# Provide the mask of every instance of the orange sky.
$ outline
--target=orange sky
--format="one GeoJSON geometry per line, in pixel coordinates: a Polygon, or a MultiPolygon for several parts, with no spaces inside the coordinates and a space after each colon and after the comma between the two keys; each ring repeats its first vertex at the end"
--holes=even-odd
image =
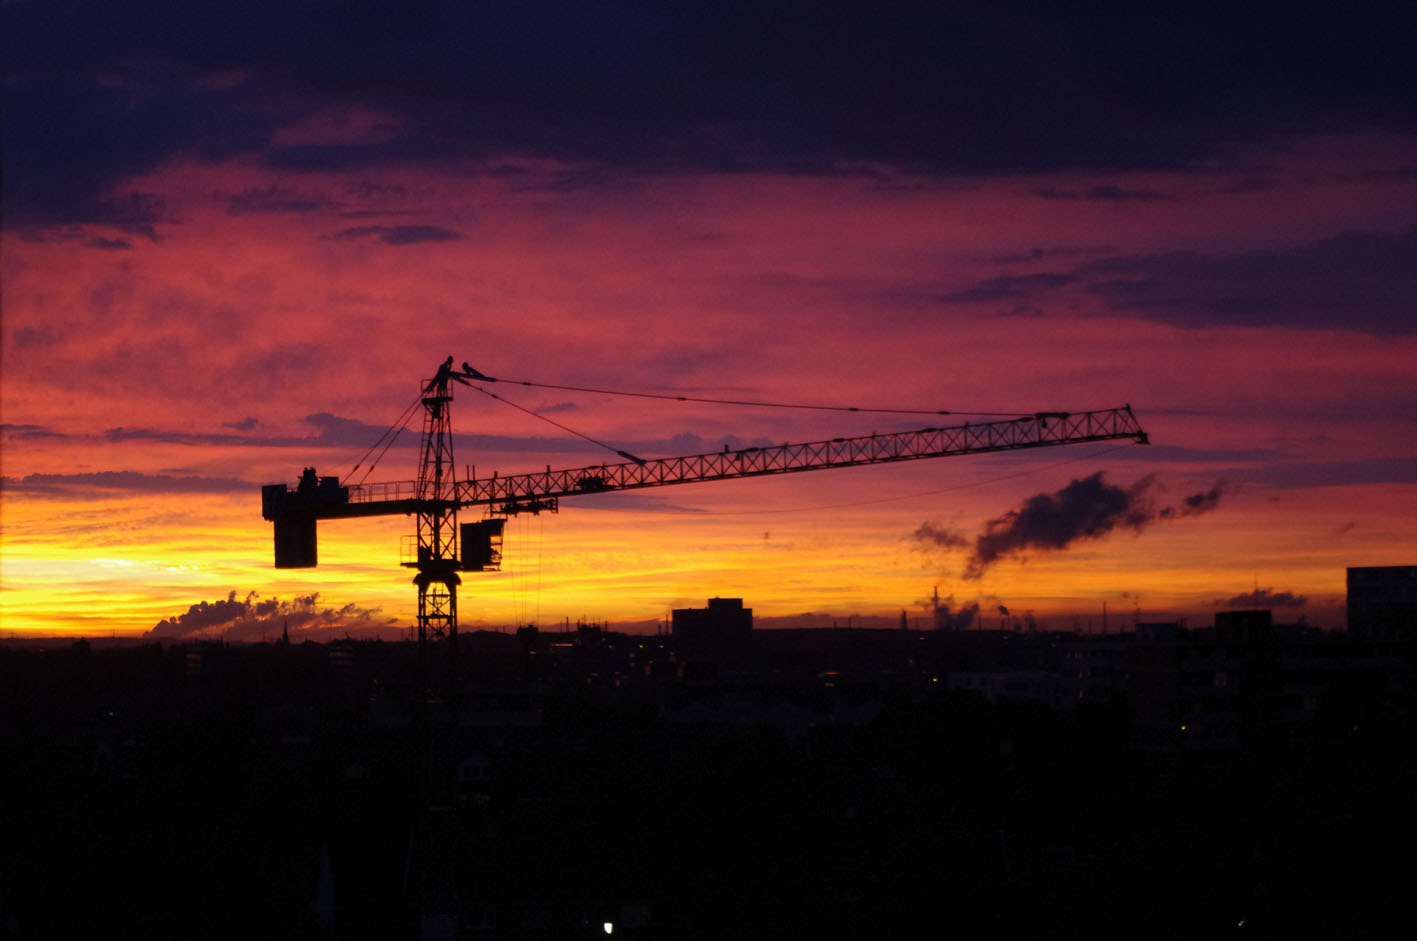
{"type": "MultiPolygon", "coordinates": [[[[398,220],[466,233],[444,242],[391,245],[366,237],[335,238],[347,219],[273,212],[231,215],[219,209],[221,192],[261,192],[284,185],[247,167],[175,165],[141,182],[182,221],[124,251],[96,250],[68,237],[5,240],[6,370],[5,629],[11,631],[139,632],[199,601],[252,592],[283,599],[314,592],[335,608],[351,603],[407,625],[415,599],[396,554],[407,520],[324,523],[319,569],[276,573],[257,498],[260,483],[294,479],[303,465],[343,475],[362,451],[359,438],[323,445],[307,416],[326,413],[381,429],[449,353],[498,375],[635,390],[667,388],[781,401],[998,411],[1133,406],[1155,444],[1148,450],[1090,446],[1001,458],[963,458],[751,482],[697,485],[597,502],[510,531],[506,571],[468,584],[463,620],[487,625],[581,617],[646,621],[714,594],[742,596],[762,615],[917,615],[935,585],[959,602],[1098,619],[1102,608],[1192,613],[1257,587],[1305,595],[1316,618],[1331,619],[1348,564],[1397,563],[1408,557],[1416,510],[1411,482],[1344,479],[1346,463],[1399,460],[1411,452],[1403,420],[1380,407],[1412,392],[1413,339],[1333,329],[1154,324],[1064,293],[1045,314],[988,311],[989,302],[930,300],[1014,270],[996,258],[1037,248],[1085,255],[1099,236],[1196,239],[1204,217],[1192,205],[1114,209],[1111,225],[1079,212],[1080,245],[1069,244],[1058,206],[1017,195],[1018,183],[901,196],[864,186],[763,178],[648,184],[640,193],[584,196],[553,205],[472,177],[428,177],[398,220]],[[928,553],[909,535],[926,519],[972,534],[1024,500],[1100,470],[1122,486],[1158,472],[1173,500],[1225,478],[1234,485],[1216,512],[1002,562],[976,583],[959,578],[964,552],[928,553]],[[144,475],[112,490],[91,474],[144,475]],[[1269,478],[1288,466],[1308,475],[1296,486],[1269,478]],[[1327,464],[1340,479],[1320,488],[1327,464]]],[[[598,438],[659,457],[675,453],[675,434],[790,440],[913,426],[874,416],[812,416],[514,389],[507,396],[598,438]]],[[[518,412],[463,391],[453,413],[460,433],[560,439],[559,454],[516,448],[458,454],[485,473],[596,463],[604,456],[518,412]]],[[[379,468],[380,479],[412,479],[415,454],[400,447],[379,468]]],[[[356,182],[335,176],[299,181],[311,191],[350,193],[356,182]]],[[[379,197],[338,212],[378,212],[379,197]]],[[[1256,212],[1284,215],[1268,194],[1256,212]]],[[[1354,185],[1349,197],[1392,198],[1354,185]]],[[[1233,206],[1208,221],[1225,231],[1233,206]]]]}
{"type": "MultiPolygon", "coordinates": [[[[112,176],[99,195],[109,215],[9,219],[0,235],[3,288],[3,542],[0,633],[138,634],[203,602],[250,599],[337,631],[409,626],[416,596],[397,552],[412,519],[324,522],[317,570],[275,571],[259,485],[294,480],[305,465],[342,476],[449,354],[495,376],[592,387],[821,404],[1022,413],[1133,405],[1152,446],[1083,446],[565,500],[561,514],[509,523],[504,571],[465,580],[463,629],[586,618],[645,623],[714,595],[740,596],[763,618],[921,615],[934,587],[954,605],[1035,613],[1051,626],[1100,626],[1101,611],[1201,620],[1250,591],[1276,600],[1276,617],[1339,625],[1346,565],[1413,564],[1417,516],[1412,420],[1417,401],[1416,267],[1417,139],[1406,127],[1335,128],[1237,147],[1180,165],[931,172],[876,159],[830,174],[779,169],[611,171],[595,160],[506,147],[498,154],[290,167],[271,157],[306,147],[381,148],[415,126],[395,106],[315,106],[276,124],[258,149],[226,154],[177,148],[112,176]],[[1098,472],[1121,489],[1156,474],[1149,496],[1159,509],[1222,485],[1217,507],[1003,557],[974,580],[963,575],[974,539],[1009,512],[1098,472]],[[911,535],[926,521],[960,535],[962,546],[933,548],[911,535]]],[[[726,440],[781,442],[917,427],[917,419],[742,409],[499,387],[515,402],[644,458],[719,449],[726,440]]],[[[453,408],[460,462],[504,473],[597,463],[610,455],[465,389],[453,408]]],[[[370,479],[414,478],[416,421],[370,479]]]]}

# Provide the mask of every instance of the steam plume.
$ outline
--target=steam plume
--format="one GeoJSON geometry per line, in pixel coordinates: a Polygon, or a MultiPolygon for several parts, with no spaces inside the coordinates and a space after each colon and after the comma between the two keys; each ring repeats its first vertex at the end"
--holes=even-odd
{"type": "Polygon", "coordinates": [[[299,596],[289,602],[274,598],[260,600],[254,590],[239,601],[233,589],[226,598],[211,602],[203,601],[191,605],[185,613],[158,622],[143,636],[160,639],[186,640],[218,638],[237,641],[256,641],[280,637],[287,626],[292,635],[300,633],[310,637],[324,634],[397,637],[402,634],[394,618],[381,617],[380,608],[361,608],[351,603],[339,608],[319,606],[319,593],[299,596]]]}
{"type": "Polygon", "coordinates": [[[1240,594],[1228,599],[1215,601],[1215,605],[1234,609],[1240,608],[1303,607],[1307,602],[1307,596],[1294,594],[1288,591],[1276,592],[1271,588],[1257,588],[1253,591],[1240,594]]]}
{"type": "Polygon", "coordinates": [[[979,602],[975,602],[962,606],[957,610],[952,610],[955,596],[951,595],[946,599],[940,601],[934,609],[934,615],[937,629],[948,631],[965,631],[972,625],[980,610],[979,602]]]}
{"type": "Polygon", "coordinates": [[[1207,512],[1216,508],[1223,493],[1230,489],[1226,481],[1218,480],[1209,490],[1185,497],[1180,511],[1182,515],[1189,516],[1198,515],[1207,512]]]}
{"type": "Polygon", "coordinates": [[[911,534],[911,538],[927,547],[935,547],[949,549],[967,547],[968,539],[960,532],[946,528],[939,522],[925,521],[911,534]]]}

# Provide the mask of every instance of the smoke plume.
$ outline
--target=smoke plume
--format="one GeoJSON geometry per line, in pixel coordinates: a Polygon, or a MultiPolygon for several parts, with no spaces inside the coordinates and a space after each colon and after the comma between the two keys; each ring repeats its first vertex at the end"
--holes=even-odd
{"type": "Polygon", "coordinates": [[[1246,608],[1304,607],[1308,600],[1306,595],[1296,595],[1288,591],[1276,592],[1268,588],[1257,588],[1253,591],[1240,594],[1228,599],[1215,601],[1216,606],[1235,609],[1246,608]]]}
{"type": "Polygon", "coordinates": [[[1120,527],[1139,532],[1157,519],[1197,515],[1215,509],[1228,485],[1218,480],[1210,490],[1185,497],[1179,508],[1155,506],[1155,495],[1159,488],[1156,474],[1145,476],[1127,488],[1106,482],[1101,471],[1088,477],[1074,480],[1055,493],[1042,493],[1029,498],[1018,508],[988,522],[983,532],[977,536],[963,576],[979,579],[987,568],[1002,558],[1031,550],[1046,551],[1063,549],[1076,542],[1100,539],[1120,527]]]}
{"type": "Polygon", "coordinates": [[[927,521],[922,524],[911,534],[911,538],[926,548],[939,548],[950,549],[967,547],[969,541],[963,534],[955,530],[948,529],[938,522],[927,521]]]}
{"type": "Polygon", "coordinates": [[[176,640],[221,639],[231,641],[277,640],[287,628],[293,638],[300,634],[305,640],[324,636],[385,637],[391,639],[404,635],[393,617],[382,617],[380,608],[361,608],[351,603],[339,608],[319,606],[319,593],[299,596],[289,602],[274,598],[261,600],[254,590],[239,600],[234,589],[226,598],[211,602],[203,601],[191,605],[185,613],[160,621],[143,636],[157,639],[176,640]]]}
{"type": "Polygon", "coordinates": [[[1184,497],[1180,511],[1181,515],[1186,516],[1199,515],[1217,508],[1222,494],[1228,490],[1228,484],[1222,480],[1217,480],[1210,490],[1184,497]]]}
{"type": "Polygon", "coordinates": [[[946,631],[965,631],[971,626],[978,615],[980,608],[978,601],[962,606],[957,610],[952,610],[955,596],[951,595],[946,599],[941,601],[934,611],[935,622],[938,629],[946,631]]]}

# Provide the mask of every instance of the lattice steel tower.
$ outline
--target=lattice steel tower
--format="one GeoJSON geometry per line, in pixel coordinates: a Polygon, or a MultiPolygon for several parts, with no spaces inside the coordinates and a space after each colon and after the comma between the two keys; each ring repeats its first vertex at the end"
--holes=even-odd
{"type": "Polygon", "coordinates": [[[445,638],[455,650],[457,634],[457,589],[460,584],[457,521],[458,498],[450,414],[452,361],[450,356],[424,390],[422,401],[425,411],[420,465],[416,488],[416,552],[414,558],[401,564],[417,571],[414,582],[418,589],[417,627],[420,647],[437,638],[445,638]]]}

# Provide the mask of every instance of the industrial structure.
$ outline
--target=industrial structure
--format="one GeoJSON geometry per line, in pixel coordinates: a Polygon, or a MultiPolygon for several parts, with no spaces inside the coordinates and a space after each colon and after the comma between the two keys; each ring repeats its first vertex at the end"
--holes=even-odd
{"type": "Polygon", "coordinates": [[[690,483],[1121,439],[1148,442],[1129,406],[1088,412],[1041,412],[1015,418],[899,432],[798,443],[647,460],[622,451],[614,451],[624,461],[517,475],[457,479],[450,411],[455,383],[490,394],[481,384],[498,382],[465,364],[458,372],[450,356],[422,388],[420,399],[424,415],[418,478],[412,482],[347,485],[307,467],[294,490],[282,483],[263,487],[263,517],[273,522],[276,568],[314,567],[317,563],[317,521],[388,515],[415,515],[417,534],[408,540],[402,564],[414,570],[418,596],[417,633],[421,646],[440,638],[456,646],[459,573],[497,570],[500,563],[503,525],[512,514],[555,512],[562,497],[690,483]],[[485,518],[458,525],[460,509],[484,507],[485,518]]]}

